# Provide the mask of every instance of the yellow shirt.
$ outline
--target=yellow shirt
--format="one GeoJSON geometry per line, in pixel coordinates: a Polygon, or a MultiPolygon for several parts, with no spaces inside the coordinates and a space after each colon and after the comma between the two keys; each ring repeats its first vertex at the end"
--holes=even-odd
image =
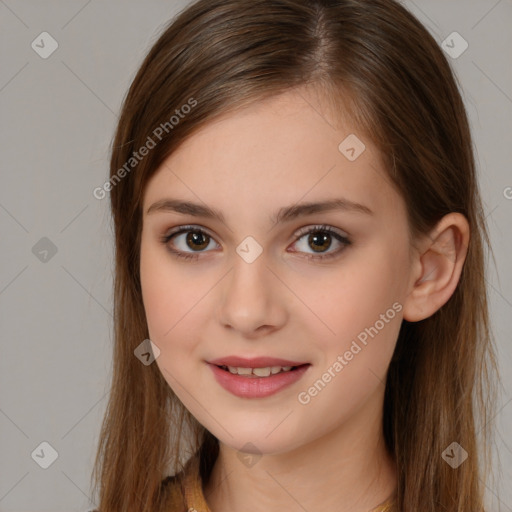
{"type": "MultiPolygon", "coordinates": [[[[199,471],[199,457],[196,455],[187,462],[182,473],[171,477],[167,477],[163,482],[166,493],[166,509],[169,512],[211,512],[206,502],[202,489],[202,484],[199,471]]],[[[390,499],[368,512],[395,512],[393,499],[390,499]]]]}

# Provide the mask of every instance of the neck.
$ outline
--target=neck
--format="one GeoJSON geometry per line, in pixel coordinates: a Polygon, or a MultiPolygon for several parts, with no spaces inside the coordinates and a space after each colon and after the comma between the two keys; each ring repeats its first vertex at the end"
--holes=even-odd
{"type": "Polygon", "coordinates": [[[294,512],[334,510],[341,512],[368,512],[392,496],[396,487],[396,471],[394,462],[386,449],[382,432],[382,411],[375,415],[375,409],[370,407],[337,429],[327,433],[306,445],[278,454],[253,455],[256,459],[239,458],[241,453],[220,442],[219,454],[204,488],[205,498],[212,512],[232,512],[247,509],[248,502],[253,512],[280,510],[294,512]]]}

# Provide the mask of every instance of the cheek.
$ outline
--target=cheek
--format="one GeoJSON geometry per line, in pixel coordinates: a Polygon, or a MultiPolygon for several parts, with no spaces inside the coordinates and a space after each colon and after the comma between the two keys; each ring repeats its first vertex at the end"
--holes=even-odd
{"type": "Polygon", "coordinates": [[[334,364],[339,356],[344,357],[343,370],[337,374],[345,375],[336,381],[343,382],[351,389],[358,388],[364,395],[377,381],[369,372],[382,377],[385,373],[394,350],[402,319],[402,306],[404,286],[407,276],[408,252],[404,242],[399,246],[383,239],[373,242],[371,247],[355,251],[351,256],[344,259],[337,268],[315,278],[309,275],[304,276],[301,293],[305,294],[309,285],[308,303],[317,316],[309,315],[306,328],[313,334],[316,323],[318,333],[326,333],[312,337],[324,356],[319,366],[324,372],[334,364]],[[311,288],[310,283],[315,281],[315,287],[311,288]],[[366,382],[370,387],[365,392],[366,382]],[[317,317],[323,321],[320,325],[317,317]]]}
{"type": "Polygon", "coordinates": [[[407,281],[406,252],[402,250],[399,255],[396,250],[390,250],[381,244],[371,248],[357,251],[340,261],[338,265],[320,273],[316,270],[304,271],[297,285],[297,295],[304,297],[307,304],[316,315],[306,315],[313,323],[321,319],[330,332],[332,336],[347,339],[354,336],[361,330],[374,324],[394,303],[402,301],[404,285],[407,281]]]}
{"type": "Polygon", "coordinates": [[[198,303],[201,291],[187,283],[188,279],[187,274],[179,271],[179,265],[173,264],[167,254],[159,248],[146,244],[143,237],[141,245],[140,270],[142,295],[150,339],[160,348],[160,356],[155,360],[160,371],[178,397],[186,402],[186,396],[180,396],[180,392],[187,381],[187,374],[184,370],[189,362],[191,353],[194,347],[193,338],[193,325],[190,321],[194,312],[193,305],[198,303]]]}
{"type": "Polygon", "coordinates": [[[169,288],[170,281],[168,278],[165,267],[155,251],[147,247],[143,240],[141,246],[140,267],[141,287],[144,307],[150,335],[151,339],[156,342],[161,339],[165,332],[172,326],[171,321],[170,312],[174,311],[175,301],[175,294],[171,292],[177,283],[173,283],[173,288],[169,288]]]}
{"type": "Polygon", "coordinates": [[[191,358],[211,315],[211,295],[215,286],[220,280],[222,273],[211,268],[200,268],[192,264],[176,262],[171,255],[161,248],[145,242],[143,236],[141,246],[140,269],[142,295],[150,339],[160,348],[161,353],[157,363],[178,374],[183,369],[185,360],[190,365],[191,358]]]}
{"type": "Polygon", "coordinates": [[[192,305],[199,299],[200,291],[189,285],[187,274],[179,271],[179,267],[171,261],[172,256],[160,248],[156,248],[145,241],[143,236],[141,245],[140,268],[142,296],[149,332],[152,340],[161,342],[168,339],[186,318],[187,311],[191,309],[192,305]]]}
{"type": "MultiPolygon", "coordinates": [[[[324,417],[328,414],[332,416],[331,420],[335,423],[346,419],[378,392],[382,391],[385,375],[395,347],[402,319],[401,290],[401,275],[404,271],[403,262],[394,257],[393,251],[374,250],[358,254],[357,261],[351,262],[323,282],[324,292],[313,297],[318,314],[334,333],[313,337],[322,357],[312,378],[302,386],[302,394],[299,398],[301,404],[306,404],[306,410],[312,415],[324,417]],[[333,409],[334,403],[339,405],[333,409]]],[[[309,331],[314,333],[314,319],[309,322],[309,331]]]]}

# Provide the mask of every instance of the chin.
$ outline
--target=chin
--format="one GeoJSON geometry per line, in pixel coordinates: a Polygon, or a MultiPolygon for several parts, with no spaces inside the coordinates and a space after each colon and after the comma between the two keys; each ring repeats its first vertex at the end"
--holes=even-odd
{"type": "Polygon", "coordinates": [[[279,425],[279,421],[273,420],[271,428],[266,422],[263,426],[261,422],[257,423],[251,422],[229,422],[230,427],[228,430],[232,437],[222,429],[217,427],[209,431],[223,444],[230,447],[234,450],[246,453],[268,455],[283,453],[293,450],[302,444],[303,440],[298,438],[290,429],[284,428],[283,424],[279,425]]]}

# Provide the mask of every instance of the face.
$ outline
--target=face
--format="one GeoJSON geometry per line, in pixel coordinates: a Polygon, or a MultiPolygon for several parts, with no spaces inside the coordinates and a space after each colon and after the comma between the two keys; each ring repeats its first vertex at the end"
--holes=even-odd
{"type": "Polygon", "coordinates": [[[378,414],[383,397],[385,374],[393,352],[402,319],[401,308],[410,287],[410,241],[404,202],[385,174],[377,149],[355,127],[335,121],[331,110],[313,90],[288,92],[224,116],[199,130],[163,163],[150,180],[144,193],[140,265],[143,299],[151,341],[161,350],[155,362],[176,395],[202,424],[222,442],[238,450],[250,443],[261,453],[278,453],[294,449],[359,423],[363,430],[372,414],[378,414]],[[332,202],[330,207],[301,207],[332,202]],[[261,368],[247,376],[250,367],[261,368]]]}

